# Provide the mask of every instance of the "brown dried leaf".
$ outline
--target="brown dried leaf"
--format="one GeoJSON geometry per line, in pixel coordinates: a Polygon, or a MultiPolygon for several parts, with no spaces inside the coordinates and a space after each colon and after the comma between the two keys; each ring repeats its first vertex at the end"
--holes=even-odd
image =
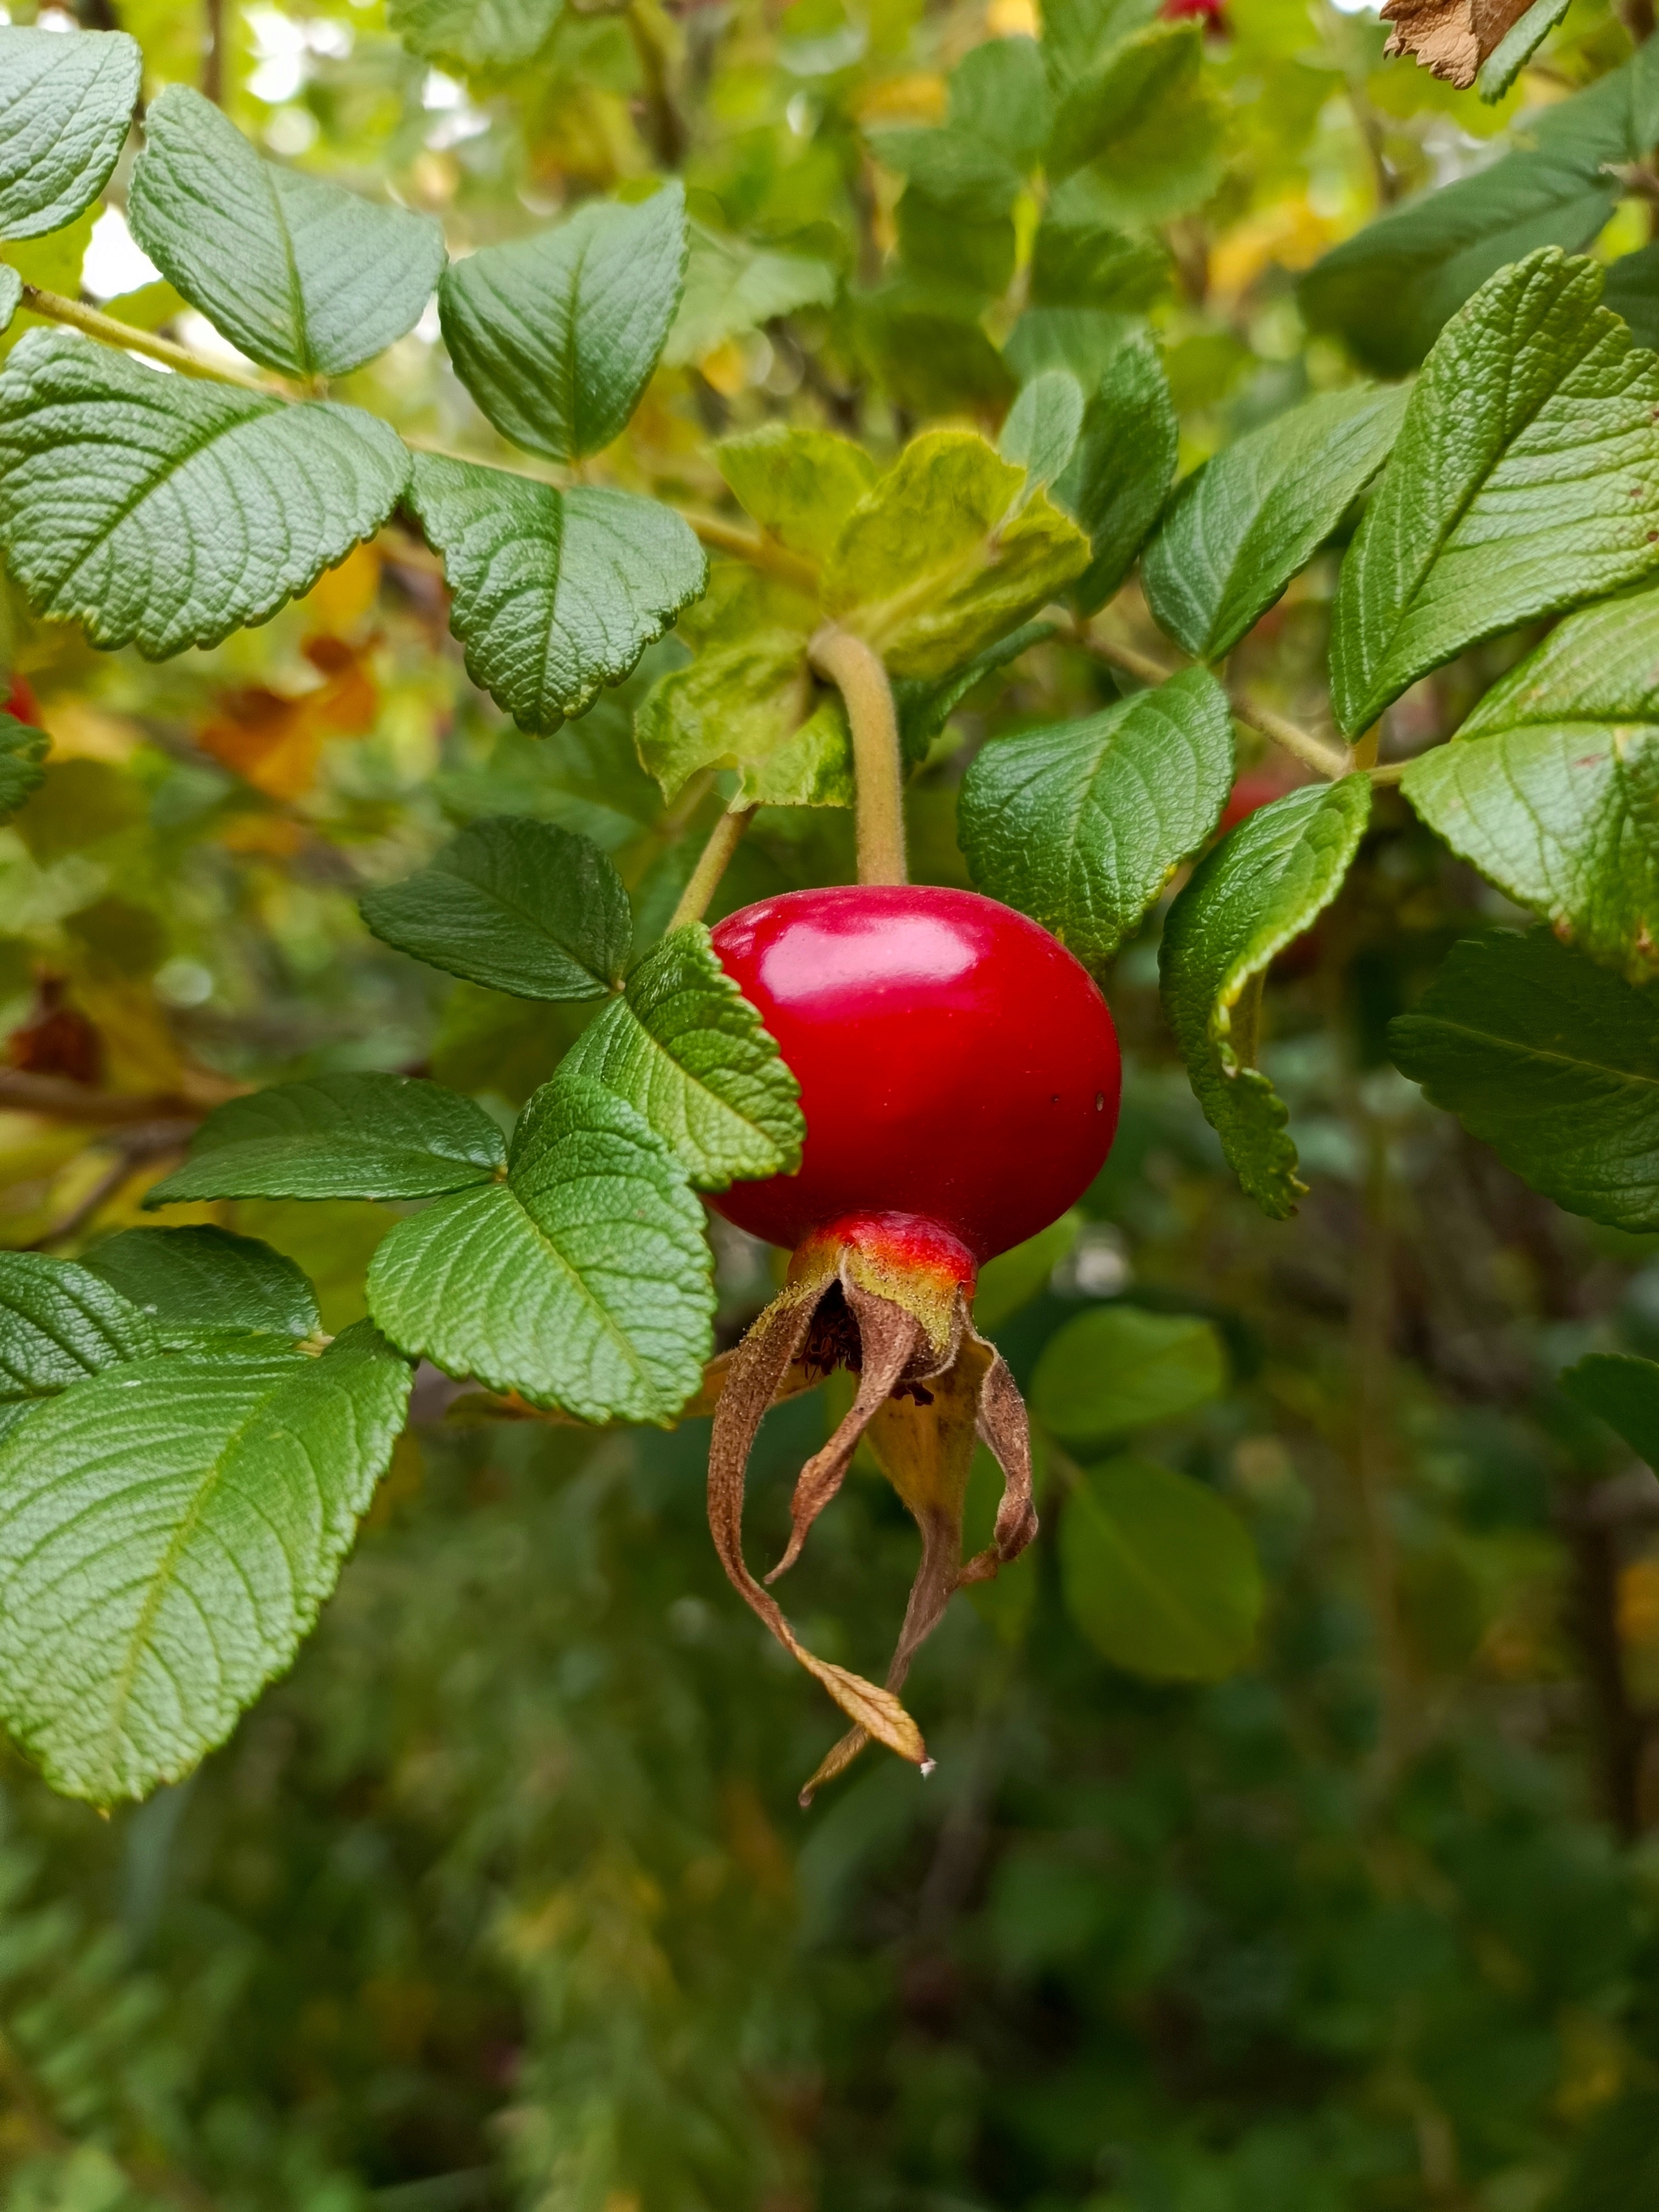
{"type": "Polygon", "coordinates": [[[1481,65],[1531,3],[1531,0],[1386,0],[1381,16],[1395,26],[1385,49],[1387,55],[1411,55],[1423,67],[1462,89],[1472,86],[1481,65]]]}

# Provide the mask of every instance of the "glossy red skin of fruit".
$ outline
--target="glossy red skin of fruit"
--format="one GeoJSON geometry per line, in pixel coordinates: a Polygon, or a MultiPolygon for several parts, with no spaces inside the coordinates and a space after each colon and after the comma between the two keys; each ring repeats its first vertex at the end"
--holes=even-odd
{"type": "Polygon", "coordinates": [[[757,1237],[789,1248],[844,1214],[891,1212],[939,1223],[981,1261],[1038,1232],[1080,1196],[1104,1162],[1116,1127],[1121,1069],[1114,1024],[1100,993],[1082,967],[1047,931],[1012,909],[969,891],[921,886],[848,886],[785,894],[739,910],[712,933],[721,963],[754,1006],[799,1082],[807,1134],[799,1173],[736,1184],[711,1201],[729,1219],[757,1237]]]}

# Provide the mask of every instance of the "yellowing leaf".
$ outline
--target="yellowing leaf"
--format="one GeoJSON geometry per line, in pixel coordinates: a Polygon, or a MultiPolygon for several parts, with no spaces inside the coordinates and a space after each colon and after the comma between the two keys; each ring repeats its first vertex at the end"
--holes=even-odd
{"type": "Polygon", "coordinates": [[[636,740],[641,761],[671,801],[693,775],[706,768],[738,769],[743,776],[735,804],[852,805],[853,776],[850,739],[838,697],[817,690],[808,665],[805,635],[769,629],[703,652],[693,663],[659,679],[642,704],[636,719],[636,740]]]}

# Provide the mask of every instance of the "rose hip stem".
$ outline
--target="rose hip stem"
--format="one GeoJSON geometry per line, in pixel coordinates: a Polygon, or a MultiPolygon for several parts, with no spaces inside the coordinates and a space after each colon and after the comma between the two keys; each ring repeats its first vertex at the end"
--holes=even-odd
{"type": "Polygon", "coordinates": [[[720,817],[667,923],[665,935],[686,924],[702,920],[756,810],[753,806],[724,813],[720,817]]]}
{"type": "Polygon", "coordinates": [[[901,748],[891,688],[882,659],[863,640],[832,623],[826,623],[814,635],[808,652],[813,668],[840,688],[848,715],[855,771],[858,880],[862,884],[904,885],[907,882],[901,748]]]}

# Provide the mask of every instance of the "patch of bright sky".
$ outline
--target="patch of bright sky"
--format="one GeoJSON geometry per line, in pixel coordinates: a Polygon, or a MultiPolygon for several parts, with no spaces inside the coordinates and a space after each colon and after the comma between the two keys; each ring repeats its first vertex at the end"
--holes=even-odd
{"type": "Polygon", "coordinates": [[[325,19],[298,21],[270,5],[254,4],[245,9],[244,21],[252,40],[257,64],[248,80],[248,90],[265,103],[277,106],[295,97],[305,81],[308,60],[314,56],[337,61],[349,57],[356,36],[348,25],[325,19]]]}
{"type": "Polygon", "coordinates": [[[106,301],[159,280],[161,273],[131,234],[125,215],[118,207],[107,206],[94,223],[82,267],[82,285],[95,301],[106,301]]]}
{"type": "Polygon", "coordinates": [[[489,118],[471,103],[464,86],[441,71],[434,68],[428,71],[421,97],[423,109],[439,118],[427,132],[425,143],[434,150],[443,150],[489,130],[489,118]]]}

